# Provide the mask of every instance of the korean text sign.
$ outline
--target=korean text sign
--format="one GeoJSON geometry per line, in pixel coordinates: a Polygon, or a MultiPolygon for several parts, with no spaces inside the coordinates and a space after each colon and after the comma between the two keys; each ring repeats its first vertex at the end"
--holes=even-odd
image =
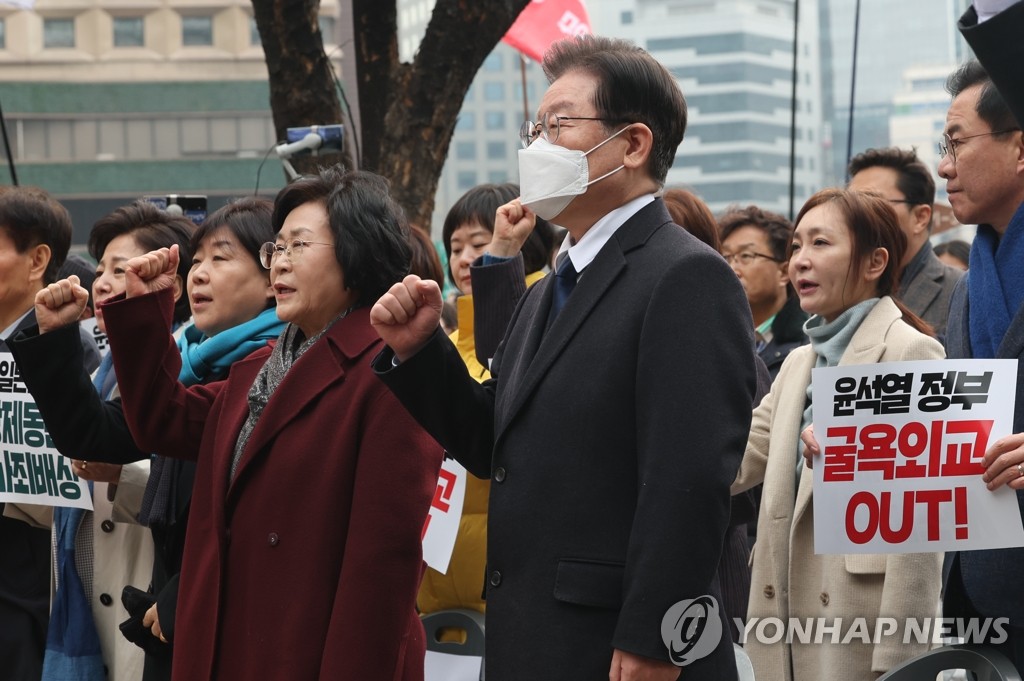
{"type": "Polygon", "coordinates": [[[92,499],[87,484],[72,472],[70,459],[59,454],[55,448],[32,396],[26,389],[12,355],[4,351],[0,356],[0,502],[11,502],[92,509],[92,499]]]}
{"type": "Polygon", "coordinates": [[[813,510],[816,553],[899,553],[998,548],[1024,546],[1024,532],[1014,491],[1005,486],[992,493],[982,480],[984,454],[996,440],[1012,433],[1017,361],[971,359],[874,364],[813,369],[813,430],[823,453],[814,466],[813,510]]]}
{"type": "Polygon", "coordinates": [[[467,483],[467,470],[453,459],[445,458],[440,469],[434,496],[422,530],[423,560],[432,568],[443,574],[447,573],[460,525],[467,483]]]}

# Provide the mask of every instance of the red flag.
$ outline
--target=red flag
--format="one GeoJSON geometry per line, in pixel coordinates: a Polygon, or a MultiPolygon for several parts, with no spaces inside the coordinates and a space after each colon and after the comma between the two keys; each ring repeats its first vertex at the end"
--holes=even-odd
{"type": "Polygon", "coordinates": [[[538,63],[542,62],[544,53],[553,42],[561,39],[590,33],[589,17],[582,0],[533,0],[521,13],[513,25],[502,40],[538,63]]]}

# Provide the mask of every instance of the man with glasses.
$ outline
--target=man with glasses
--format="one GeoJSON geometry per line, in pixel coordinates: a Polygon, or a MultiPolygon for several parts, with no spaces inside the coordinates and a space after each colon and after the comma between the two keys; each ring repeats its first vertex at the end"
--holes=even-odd
{"type": "MultiPolygon", "coordinates": [[[[946,118],[939,173],[947,182],[947,189],[954,214],[961,223],[979,225],[970,256],[970,269],[952,295],[946,344],[948,358],[1008,358],[1019,359],[1013,434],[999,439],[985,453],[983,478],[992,490],[1006,485],[1017,491],[1018,503],[1024,517],[1024,393],[1024,138],[1008,106],[978,61],[971,60],[947,78],[946,89],[954,97],[946,118]]],[[[1024,591],[1016,587],[1024,560],[1024,548],[947,552],[944,567],[944,616],[956,618],[1009,617],[1008,636],[990,641],[1013,660],[1018,669],[1024,669],[1024,591]]]]}
{"type": "Polygon", "coordinates": [[[681,670],[686,679],[736,679],[736,667],[715,575],[730,514],[730,489],[748,436],[755,379],[752,324],[741,286],[718,254],[673,223],[657,192],[661,188],[685,129],[686,105],[674,77],[646,52],[625,41],[585,36],[554,44],[543,64],[550,83],[534,123],[524,127],[528,147],[520,152],[521,205],[515,204],[511,222],[530,221],[527,209],[568,229],[555,272],[534,285],[520,302],[491,366],[493,378],[482,385],[470,378],[455,347],[437,330],[442,300],[437,285],[410,275],[376,303],[370,317],[388,347],[375,361],[375,368],[414,416],[472,473],[491,478],[487,562],[486,676],[490,681],[678,679],[681,670]]]}
{"type": "Polygon", "coordinates": [[[772,380],[776,377],[784,360],[792,350],[808,341],[802,327],[808,316],[802,310],[788,276],[788,253],[792,238],[792,224],[782,216],[751,205],[745,208],[732,207],[718,220],[722,244],[722,254],[738,277],[746,295],[753,319],[757,352],[767,367],[772,380]]]}
{"type": "Polygon", "coordinates": [[[943,264],[934,253],[929,242],[932,222],[935,187],[931,172],[918,158],[914,151],[889,147],[878,149],[869,149],[854,157],[848,165],[849,189],[875,192],[888,201],[895,212],[908,242],[897,296],[913,313],[932,326],[939,339],[945,335],[950,299],[954,289],[963,272],[943,264]]]}

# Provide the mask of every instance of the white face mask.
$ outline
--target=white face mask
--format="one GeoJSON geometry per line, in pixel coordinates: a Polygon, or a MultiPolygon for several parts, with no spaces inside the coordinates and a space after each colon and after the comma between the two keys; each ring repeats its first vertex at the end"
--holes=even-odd
{"type": "Polygon", "coordinates": [[[623,165],[589,182],[588,155],[626,130],[628,126],[609,137],[586,152],[568,149],[549,142],[540,136],[527,148],[518,151],[521,197],[521,202],[543,219],[551,220],[563,212],[573,198],[586,192],[589,186],[621,170],[623,165]]]}

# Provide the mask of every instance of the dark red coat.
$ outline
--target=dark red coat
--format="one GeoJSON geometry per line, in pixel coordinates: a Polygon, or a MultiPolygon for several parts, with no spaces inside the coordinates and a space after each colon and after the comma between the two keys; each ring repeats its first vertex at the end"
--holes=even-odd
{"type": "Polygon", "coordinates": [[[442,452],[369,369],[369,361],[382,345],[369,323],[369,308],[352,311],[296,362],[270,400],[242,456],[235,479],[229,484],[230,463],[237,436],[248,414],[247,393],[271,350],[265,348],[234,364],[226,381],[185,389],[177,380],[181,359],[168,331],[172,306],[169,291],[105,304],[104,311],[127,421],[140,448],[162,454],[198,452],[198,465],[181,577],[173,661],[174,679],[389,680],[423,679],[424,633],[413,606],[422,569],[420,534],[435,486],[442,452]]]}

